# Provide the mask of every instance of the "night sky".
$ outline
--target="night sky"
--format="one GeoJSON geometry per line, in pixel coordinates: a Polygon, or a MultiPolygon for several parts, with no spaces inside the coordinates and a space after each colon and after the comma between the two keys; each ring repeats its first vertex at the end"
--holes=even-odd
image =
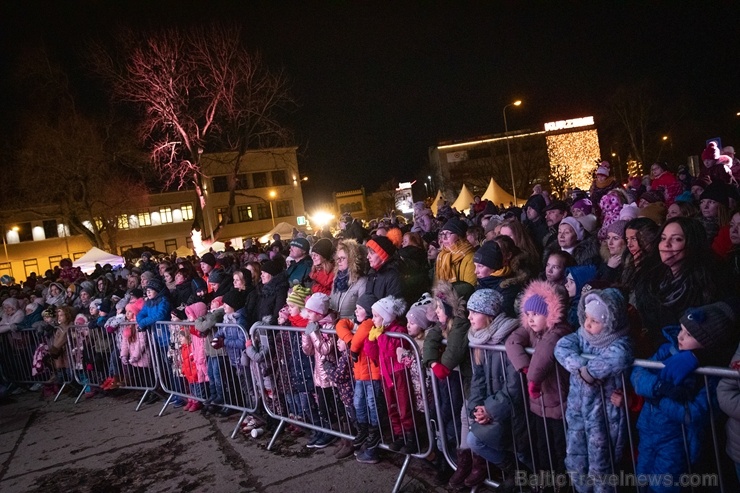
{"type": "Polygon", "coordinates": [[[527,2],[415,2],[192,2],[111,0],[107,1],[5,1],[0,9],[1,65],[4,76],[2,102],[7,111],[4,129],[19,110],[8,81],[24,45],[43,40],[69,71],[81,99],[89,98],[88,105],[98,104],[100,95],[91,90],[77,55],[90,39],[107,36],[116,24],[147,27],[227,19],[242,24],[249,46],[261,52],[269,66],[286,69],[299,107],[285,122],[295,130],[302,173],[310,177],[305,189],[307,204],[331,200],[331,193],[364,185],[369,192],[392,176],[403,182],[426,174],[428,148],[441,141],[503,132],[502,107],[517,98],[525,102],[520,108],[507,110],[509,129],[540,129],[545,121],[595,115],[603,147],[611,145],[608,125],[599,124],[610,116],[606,102],[619,86],[647,80],[657,89],[656,104],[672,110],[660,130],[687,137],[673,141],[674,157],[701,153],[705,138],[721,136],[724,143],[740,145],[740,81],[738,10],[732,2],[704,2],[692,8],[678,2],[562,2],[527,2]]]}

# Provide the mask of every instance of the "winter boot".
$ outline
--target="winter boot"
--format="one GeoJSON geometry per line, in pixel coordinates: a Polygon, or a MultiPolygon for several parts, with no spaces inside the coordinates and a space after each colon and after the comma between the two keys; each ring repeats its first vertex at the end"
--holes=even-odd
{"type": "Polygon", "coordinates": [[[497,491],[504,493],[514,492],[516,488],[516,481],[515,481],[517,470],[517,465],[516,461],[512,460],[507,460],[505,463],[499,466],[502,472],[503,478],[497,491]]]}
{"type": "Polygon", "coordinates": [[[370,464],[377,464],[380,460],[378,456],[378,451],[377,446],[373,447],[369,447],[365,448],[359,452],[356,457],[356,460],[361,463],[370,464]]]}
{"type": "Polygon", "coordinates": [[[473,461],[471,449],[457,449],[457,467],[455,473],[450,478],[448,483],[451,488],[458,489],[462,489],[465,485],[465,480],[471,472],[473,461]]]}
{"type": "Polygon", "coordinates": [[[338,459],[343,459],[353,455],[354,447],[352,441],[346,439],[342,439],[341,442],[334,455],[338,459]]]}
{"type": "Polygon", "coordinates": [[[400,434],[399,434],[395,440],[388,446],[391,451],[397,452],[401,450],[401,449],[405,444],[405,440],[404,435],[400,434]]]}
{"type": "Polygon", "coordinates": [[[353,447],[356,449],[360,448],[364,443],[368,437],[368,433],[369,425],[366,423],[358,423],[358,434],[354,439],[352,443],[353,447]]]}
{"type": "Polygon", "coordinates": [[[364,448],[367,449],[375,448],[379,445],[381,441],[381,436],[379,427],[370,427],[367,438],[364,443],[364,448]]]}
{"type": "Polygon", "coordinates": [[[417,438],[413,432],[407,432],[404,437],[405,443],[400,450],[401,453],[406,454],[414,454],[418,452],[417,438]]]}
{"type": "Polygon", "coordinates": [[[464,483],[465,487],[473,488],[482,484],[488,478],[488,463],[484,458],[471,452],[472,458],[472,466],[470,474],[465,478],[464,483]]]}

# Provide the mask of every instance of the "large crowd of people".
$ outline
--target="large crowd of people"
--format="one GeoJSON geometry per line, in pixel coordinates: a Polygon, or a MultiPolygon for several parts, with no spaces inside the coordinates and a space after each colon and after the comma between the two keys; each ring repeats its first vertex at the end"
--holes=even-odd
{"type": "MultiPolygon", "coordinates": [[[[243,248],[188,258],[154,258],[150,253],[116,271],[105,265],[86,276],[67,259],[41,277],[33,275],[22,285],[3,285],[0,333],[34,329],[48,338],[48,355],[38,356],[52,376],[44,385],[51,389],[70,375],[67,333],[72,325],[103,331],[114,319],[134,323],[114,352],[102,391],[125,387],[120,365],[152,366],[145,335],[160,321],[192,321],[197,329],[170,334],[163,348],[178,355],[181,378],[193,399],[175,399],[174,405],[192,411],[229,415],[219,384],[230,365],[259,374],[270,404],[300,421],[306,407],[317,408],[316,426],[331,426],[327,402],[341,402],[352,422],[355,440],[340,440],[335,456],[372,464],[380,461],[380,409],[387,409],[392,435],[391,451],[417,453],[413,415],[425,408],[419,388],[430,377],[448,390],[440,395],[440,437],[453,452],[457,471],[439,474],[455,488],[479,486],[488,476],[491,464],[510,479],[515,471],[549,463],[555,473],[568,473],[578,491],[612,491],[606,484],[587,485],[583,478],[609,473],[624,454],[637,453],[636,473],[684,474],[703,460],[711,406],[716,400],[727,417],[727,433],[719,437],[740,474],[740,379],[698,378],[693,371],[701,366],[740,367],[740,312],[740,163],[731,147],[720,149],[712,142],[702,153],[702,168],[695,178],[682,166],[673,173],[667,163],[653,163],[649,176],[631,178],[621,187],[606,161],[596,166],[590,191],[575,189],[557,200],[537,185],[523,207],[504,208],[478,198],[466,214],[440,202],[434,214],[426,202],[416,202],[411,220],[395,215],[365,222],[344,213],[333,232],[329,228],[262,245],[247,239],[243,248]],[[286,381],[264,371],[269,359],[294,359],[303,370],[303,381],[286,381]],[[409,334],[418,345],[426,375],[416,371],[404,340],[388,336],[395,332],[409,334]],[[302,328],[279,336],[248,333],[254,322],[302,328]],[[637,451],[627,449],[628,407],[637,420],[637,451]],[[632,368],[634,358],[662,362],[663,368],[632,368]],[[493,358],[480,346],[505,345],[505,358],[493,358]],[[537,416],[528,432],[520,408],[537,416]],[[242,326],[246,331],[214,326],[215,322],[242,326]]],[[[336,441],[332,434],[316,431],[308,438],[307,447],[324,448],[336,441]]],[[[258,412],[244,423],[246,432],[268,423],[258,412]]],[[[678,491],[676,486],[659,486],[653,491],[678,491]]],[[[162,397],[152,391],[150,403],[162,397]]]]}

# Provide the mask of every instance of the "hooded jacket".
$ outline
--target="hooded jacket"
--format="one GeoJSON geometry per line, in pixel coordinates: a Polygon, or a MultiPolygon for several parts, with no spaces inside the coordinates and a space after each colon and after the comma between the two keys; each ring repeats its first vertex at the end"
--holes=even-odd
{"type": "Polygon", "coordinates": [[[462,375],[468,379],[472,376],[467,334],[471,324],[468,320],[464,301],[448,282],[438,282],[435,286],[434,297],[442,299],[453,308],[451,328],[446,334],[443,328],[438,322],[428,329],[424,342],[423,351],[423,363],[425,367],[430,368],[432,363],[437,362],[442,364],[449,370],[459,369],[462,375]],[[442,344],[444,338],[448,339],[446,345],[442,344]]]}
{"type": "MultiPolygon", "coordinates": [[[[727,445],[726,450],[733,462],[740,463],[740,379],[734,378],[723,378],[719,383],[717,387],[717,397],[720,409],[729,417],[726,426],[727,445]]],[[[740,347],[739,345],[732,359],[732,363],[740,362],[740,347]]]]}

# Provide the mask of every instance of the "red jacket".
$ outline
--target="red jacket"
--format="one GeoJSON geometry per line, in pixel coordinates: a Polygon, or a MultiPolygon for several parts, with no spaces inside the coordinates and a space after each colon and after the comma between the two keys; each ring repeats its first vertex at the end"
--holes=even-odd
{"type": "Polygon", "coordinates": [[[380,379],[380,371],[378,365],[364,353],[363,347],[367,340],[368,335],[373,326],[372,319],[368,319],[362,322],[357,328],[356,332],[353,335],[354,322],[348,319],[342,319],[337,322],[335,329],[338,337],[348,344],[351,352],[359,355],[356,363],[354,363],[354,374],[355,380],[367,381],[380,379]]]}

